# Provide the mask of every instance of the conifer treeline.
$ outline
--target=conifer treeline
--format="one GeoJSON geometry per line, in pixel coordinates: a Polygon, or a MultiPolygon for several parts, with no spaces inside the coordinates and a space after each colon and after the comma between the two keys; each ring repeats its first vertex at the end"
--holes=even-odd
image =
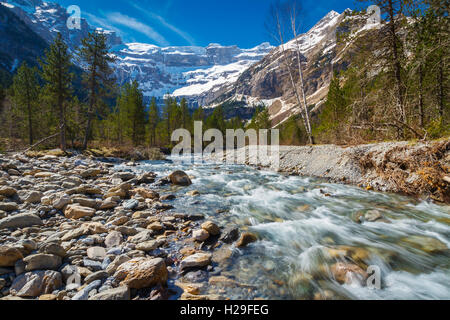
{"type": "MultiPolygon", "coordinates": [[[[245,122],[238,118],[225,121],[222,107],[218,107],[207,117],[202,107],[191,112],[185,99],[178,101],[170,96],[165,99],[163,106],[159,107],[155,98],[147,105],[142,91],[136,81],[117,88],[111,67],[114,58],[110,55],[105,34],[92,32],[82,42],[80,49],[72,55],[59,34],[40,60],[38,67],[30,67],[24,61],[13,78],[13,83],[9,88],[0,90],[0,99],[2,103],[0,111],[0,119],[3,129],[0,136],[10,142],[6,149],[25,148],[24,141],[30,146],[50,137],[41,147],[59,147],[63,150],[74,148],[86,149],[90,141],[102,145],[106,144],[120,146],[126,145],[158,147],[172,147],[171,135],[174,130],[184,128],[193,133],[194,121],[203,121],[203,131],[213,128],[219,129],[225,134],[226,129],[244,128],[245,122]],[[81,75],[77,75],[73,64],[74,60],[84,70],[81,75]],[[76,85],[81,85],[81,94],[76,94],[76,85]]],[[[265,123],[265,128],[269,128],[271,123],[265,123]]]]}

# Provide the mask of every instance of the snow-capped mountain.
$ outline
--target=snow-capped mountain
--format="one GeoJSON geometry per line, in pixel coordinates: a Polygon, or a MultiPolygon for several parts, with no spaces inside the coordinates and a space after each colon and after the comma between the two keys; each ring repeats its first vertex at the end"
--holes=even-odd
{"type": "MultiPolygon", "coordinates": [[[[222,46],[218,44],[211,44],[206,47],[168,47],[162,48],[154,45],[141,43],[130,43],[124,44],[114,31],[104,30],[96,28],[108,35],[109,42],[117,59],[115,68],[120,85],[134,79],[140,83],[146,97],[162,97],[168,93],[178,97],[186,97],[190,103],[195,105],[200,95],[206,92],[217,90],[225,84],[230,84],[236,81],[243,71],[260,60],[274,48],[270,44],[265,43],[252,49],[241,49],[236,46],[222,46]]],[[[71,30],[67,28],[67,20],[69,16],[66,9],[55,3],[38,0],[5,0],[2,5],[11,10],[35,32],[49,44],[59,31],[72,52],[81,44],[81,40],[95,27],[90,26],[84,18],[81,22],[81,29],[71,30]]]]}
{"type": "Polygon", "coordinates": [[[334,71],[346,69],[351,62],[351,56],[349,52],[354,49],[351,45],[351,41],[360,37],[364,36],[364,32],[379,28],[380,24],[368,23],[369,16],[359,15],[351,16],[351,10],[347,10],[341,14],[331,11],[306,33],[273,50],[260,61],[256,63],[243,72],[235,83],[225,85],[215,92],[207,92],[202,95],[202,101],[206,106],[214,107],[224,102],[240,104],[244,103],[249,106],[262,104],[269,108],[269,112],[273,125],[282,123],[293,115],[299,114],[300,110],[294,92],[290,83],[290,77],[284,64],[286,59],[294,72],[295,81],[299,81],[297,51],[299,51],[304,74],[305,88],[308,105],[313,114],[320,110],[327,96],[330,82],[334,71]],[[338,34],[350,35],[347,41],[340,42],[336,39],[338,34]],[[287,58],[283,56],[283,47],[287,54],[287,58]]]}
{"type": "Polygon", "coordinates": [[[225,84],[233,84],[241,74],[253,64],[259,61],[274,48],[269,44],[265,43],[252,49],[241,49],[236,46],[223,46],[216,44],[211,44],[206,47],[169,47],[163,48],[152,45],[139,43],[128,43],[116,51],[118,76],[121,83],[134,79],[138,80],[146,96],[163,97],[166,93],[174,96],[187,98],[191,104],[196,104],[199,96],[206,92],[217,90],[225,84]]]}

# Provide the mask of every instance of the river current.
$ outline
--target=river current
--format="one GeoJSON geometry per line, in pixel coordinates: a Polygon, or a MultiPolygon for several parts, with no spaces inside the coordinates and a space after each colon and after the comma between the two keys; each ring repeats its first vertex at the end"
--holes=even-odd
{"type": "Polygon", "coordinates": [[[175,208],[173,212],[204,215],[222,227],[233,225],[256,234],[260,240],[243,249],[232,247],[233,253],[227,262],[215,267],[216,273],[236,281],[239,285],[217,289],[210,288],[210,294],[216,293],[232,299],[312,299],[316,298],[349,299],[450,299],[450,206],[433,204],[398,195],[368,191],[352,186],[329,183],[324,180],[286,175],[242,165],[230,165],[222,163],[204,162],[195,164],[187,162],[185,158],[170,158],[172,161],[152,161],[141,163],[136,167],[119,166],[120,170],[153,171],[163,178],[175,170],[182,170],[194,177],[192,186],[185,188],[170,186],[162,187],[165,192],[181,196],[171,203],[175,208]],[[373,287],[357,281],[350,281],[346,284],[338,283],[329,271],[338,262],[356,264],[365,269],[369,266],[375,266],[380,273],[380,287],[373,287]],[[357,216],[371,211],[376,209],[384,218],[374,222],[355,223],[357,216]],[[200,197],[185,197],[186,192],[198,189],[200,197]]]}

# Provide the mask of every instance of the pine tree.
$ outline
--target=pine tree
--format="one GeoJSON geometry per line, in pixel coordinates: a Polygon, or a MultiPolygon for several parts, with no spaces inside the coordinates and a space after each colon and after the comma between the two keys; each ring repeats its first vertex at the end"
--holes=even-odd
{"type": "Polygon", "coordinates": [[[125,136],[131,140],[135,146],[141,144],[145,139],[145,129],[148,115],[145,108],[142,91],[140,90],[137,82],[134,81],[130,84],[126,84],[122,89],[121,95],[118,100],[119,115],[121,123],[120,124],[124,129],[125,136]]]}
{"type": "Polygon", "coordinates": [[[36,68],[30,68],[25,61],[18,70],[17,74],[13,77],[13,84],[12,88],[14,93],[13,100],[21,114],[26,114],[27,120],[29,142],[30,146],[33,145],[34,138],[33,123],[33,117],[36,110],[36,106],[39,95],[38,72],[36,68]]]}
{"type": "Polygon", "coordinates": [[[149,142],[150,146],[156,146],[157,132],[157,128],[159,121],[160,123],[160,118],[159,109],[155,97],[153,97],[150,104],[149,111],[148,132],[149,130],[149,142]]]}
{"type": "Polygon", "coordinates": [[[183,98],[180,103],[181,114],[182,120],[181,119],[182,124],[182,128],[186,129],[190,129],[191,118],[187,102],[185,98],[183,98]]]}
{"type": "Polygon", "coordinates": [[[45,82],[44,93],[54,106],[58,108],[60,139],[60,147],[64,152],[66,149],[66,118],[65,111],[67,100],[71,97],[72,89],[72,82],[73,76],[70,72],[71,62],[71,56],[68,50],[68,46],[63,41],[60,33],[58,33],[54,41],[48,50],[46,50],[45,56],[43,61],[40,61],[42,71],[41,76],[45,82]]]}
{"type": "Polygon", "coordinates": [[[83,145],[83,149],[87,148],[92,129],[92,122],[98,108],[101,104],[102,100],[107,96],[112,87],[114,82],[113,76],[113,71],[109,65],[116,60],[109,54],[110,47],[107,44],[107,39],[106,35],[100,32],[95,31],[90,33],[86,38],[82,40],[82,45],[78,53],[78,57],[81,63],[83,63],[86,69],[83,82],[88,91],[89,97],[87,115],[87,121],[83,145]]]}

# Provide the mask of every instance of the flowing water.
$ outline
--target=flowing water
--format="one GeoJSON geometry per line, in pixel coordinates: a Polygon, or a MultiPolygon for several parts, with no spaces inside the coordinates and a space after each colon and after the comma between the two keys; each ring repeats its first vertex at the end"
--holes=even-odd
{"type": "Polygon", "coordinates": [[[207,162],[196,164],[183,162],[181,157],[169,162],[146,162],[132,170],[152,171],[163,177],[178,169],[194,177],[193,185],[187,188],[164,187],[168,193],[183,195],[190,190],[199,190],[200,197],[179,197],[173,203],[175,212],[203,214],[223,227],[236,224],[242,230],[248,230],[258,235],[259,241],[243,249],[233,248],[233,255],[226,263],[216,266],[217,271],[241,284],[220,289],[211,288],[209,293],[219,293],[231,299],[313,299],[319,295],[331,298],[346,299],[450,299],[450,207],[433,204],[397,195],[367,191],[355,187],[330,183],[318,179],[290,176],[268,171],[262,171],[246,166],[207,162]],[[330,273],[330,268],[338,262],[352,263],[362,267],[377,266],[381,272],[381,288],[372,288],[359,280],[340,285],[330,273]],[[357,214],[377,209],[385,217],[382,221],[355,223],[357,214]]]}

